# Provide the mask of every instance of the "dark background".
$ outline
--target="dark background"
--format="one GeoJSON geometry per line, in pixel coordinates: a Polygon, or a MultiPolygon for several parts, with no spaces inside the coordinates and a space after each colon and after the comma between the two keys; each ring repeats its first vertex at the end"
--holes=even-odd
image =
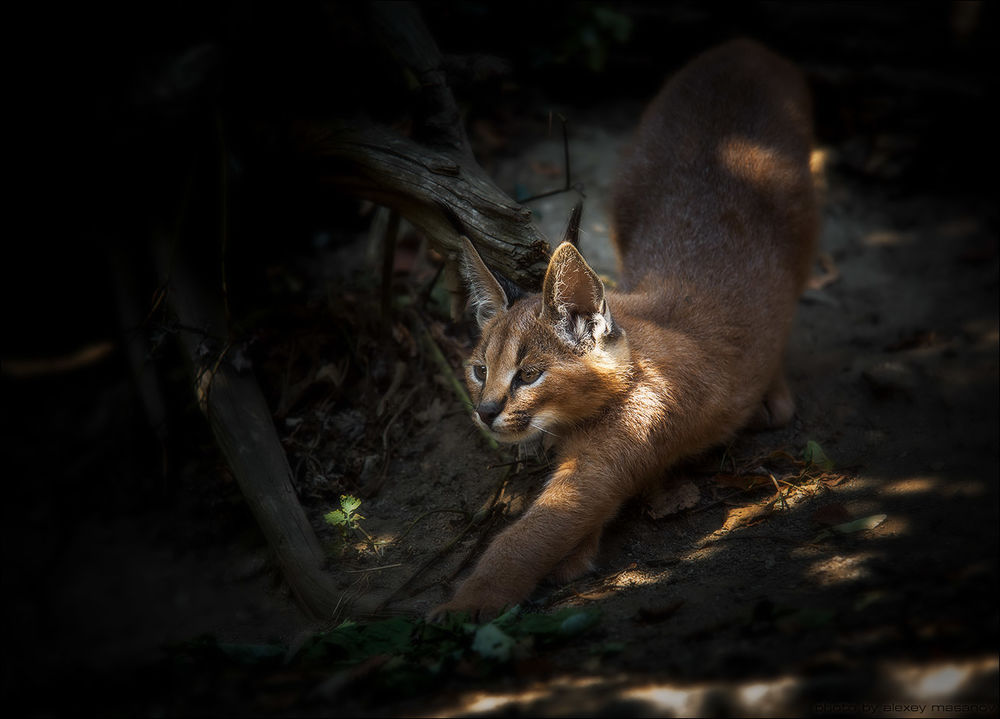
{"type": "MultiPolygon", "coordinates": [[[[350,3],[153,3],[48,7],[7,25],[19,41],[9,65],[14,84],[7,105],[14,201],[2,259],[4,298],[2,405],[5,636],[13,640],[4,658],[4,697],[30,697],[40,711],[69,702],[82,679],[49,673],[65,642],[74,641],[73,629],[48,612],[48,597],[65,589],[51,570],[74,542],[80,517],[184,516],[190,533],[163,541],[192,549],[222,543],[230,532],[255,532],[232,487],[206,489],[196,466],[216,461],[208,429],[192,405],[182,363],[168,338],[144,326],[169,395],[168,427],[150,427],[133,389],[120,341],[138,328],[122,319],[116,272],[151,309],[156,285],[145,252],[152,229],[175,222],[185,202],[185,230],[204,244],[207,268],[218,260],[222,175],[228,184],[229,269],[237,317],[275,300],[266,268],[315,251],[318,235],[334,246],[366,226],[355,203],[318,186],[308,161],[294,152],[295,122],[362,112],[405,129],[414,99],[408,80],[366,33],[363,7],[350,3]],[[13,376],[10,362],[61,357],[101,340],[115,347],[105,360],[67,372],[13,376]],[[46,693],[53,684],[69,694],[58,699],[46,693]]],[[[524,116],[540,123],[552,105],[588,108],[647,98],[670,70],[707,46],[737,35],[753,36],[803,65],[814,90],[818,141],[851,149],[839,155],[837,170],[875,188],[982,199],[996,198],[996,11],[987,3],[461,3],[427,2],[419,5],[444,54],[495,56],[457,64],[452,83],[470,122],[482,117],[500,128],[524,116]]],[[[516,151],[516,130],[502,149],[475,146],[484,153],[516,151]]],[[[94,577],[89,592],[103,593],[101,577],[94,577]]],[[[996,232],[996,210],[983,221],[996,232]]]]}
{"type": "MultiPolygon", "coordinates": [[[[363,112],[383,122],[404,122],[413,100],[406,79],[367,34],[362,3],[182,3],[58,7],[12,25],[30,39],[16,54],[12,149],[17,161],[15,214],[25,219],[19,237],[9,240],[4,284],[13,297],[30,298],[5,324],[9,354],[72,348],[94,335],[95,321],[105,334],[115,331],[99,248],[110,243],[139,246],[151,223],[176,214],[185,178],[196,172],[201,211],[217,213],[218,122],[226,122],[233,199],[230,212],[234,242],[271,255],[323,228],[344,225],[344,207],[316,189],[308,173],[300,172],[287,141],[294,121],[363,112]]],[[[421,4],[428,26],[445,54],[494,56],[504,63],[484,61],[452,79],[469,119],[502,112],[540,115],[553,103],[592,106],[651,96],[667,71],[712,44],[740,34],[755,37],[805,66],[813,86],[820,143],[889,135],[904,139],[893,160],[906,166],[894,180],[901,192],[916,184],[942,192],[990,195],[995,188],[996,145],[988,103],[995,86],[995,10],[987,3],[581,3],[428,3],[421,4]]]]}

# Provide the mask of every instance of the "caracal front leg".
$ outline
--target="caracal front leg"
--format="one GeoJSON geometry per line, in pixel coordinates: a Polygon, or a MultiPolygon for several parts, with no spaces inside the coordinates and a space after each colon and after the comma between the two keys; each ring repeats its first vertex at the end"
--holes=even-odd
{"type": "Polygon", "coordinates": [[[765,430],[781,427],[789,423],[795,414],[795,401],[787,382],[783,367],[775,376],[765,393],[760,404],[747,426],[754,430],[765,430]]]}
{"type": "Polygon", "coordinates": [[[492,616],[528,597],[540,581],[562,561],[571,556],[589,560],[596,548],[602,527],[616,512],[627,496],[626,492],[615,491],[615,484],[597,472],[584,474],[576,471],[577,461],[570,460],[562,463],[541,494],[521,519],[501,533],[490,545],[471,574],[460,586],[451,600],[433,610],[430,617],[437,618],[450,611],[468,611],[475,617],[492,616]]]}
{"type": "Polygon", "coordinates": [[[565,583],[578,578],[594,569],[594,558],[598,552],[602,528],[596,530],[588,535],[572,550],[568,556],[559,562],[551,572],[552,578],[559,583],[565,583]]]}

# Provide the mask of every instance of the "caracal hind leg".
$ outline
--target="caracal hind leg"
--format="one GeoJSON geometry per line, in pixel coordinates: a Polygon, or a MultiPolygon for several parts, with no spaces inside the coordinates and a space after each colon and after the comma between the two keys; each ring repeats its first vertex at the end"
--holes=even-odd
{"type": "Polygon", "coordinates": [[[760,430],[773,429],[784,426],[790,422],[795,413],[795,402],[782,369],[776,376],[765,393],[760,404],[748,424],[749,429],[760,430]]]}

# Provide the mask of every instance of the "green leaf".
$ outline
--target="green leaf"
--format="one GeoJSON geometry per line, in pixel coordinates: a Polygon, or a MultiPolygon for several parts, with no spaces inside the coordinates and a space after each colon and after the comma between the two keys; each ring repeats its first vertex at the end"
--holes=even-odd
{"type": "Polygon", "coordinates": [[[595,610],[581,610],[571,607],[552,614],[527,614],[519,618],[508,630],[513,636],[522,636],[531,635],[543,642],[552,642],[581,634],[593,627],[600,621],[600,612],[595,610]]]}
{"type": "Polygon", "coordinates": [[[472,644],[472,650],[484,658],[505,662],[509,661],[516,642],[512,637],[507,634],[495,624],[490,623],[482,626],[477,630],[472,644]]]}
{"type": "Polygon", "coordinates": [[[886,518],[887,514],[877,514],[833,526],[818,533],[812,540],[814,543],[820,541],[827,539],[837,534],[849,534],[872,529],[880,525],[886,518]]]}
{"type": "Polygon", "coordinates": [[[826,454],[818,443],[809,439],[803,453],[804,460],[809,464],[816,466],[825,471],[830,471],[834,468],[834,464],[826,454]]]}
{"type": "Polygon", "coordinates": [[[886,518],[887,514],[877,514],[848,522],[831,527],[832,531],[842,534],[853,533],[873,529],[881,524],[886,518]]]}
{"type": "Polygon", "coordinates": [[[501,628],[506,629],[513,625],[521,614],[521,605],[514,605],[508,609],[502,614],[493,620],[491,623],[501,628]]]}
{"type": "Polygon", "coordinates": [[[361,501],[360,499],[350,495],[341,495],[340,500],[342,509],[345,514],[349,515],[359,508],[361,501]]]}
{"type": "Polygon", "coordinates": [[[334,510],[324,515],[324,520],[328,523],[334,526],[342,527],[347,524],[347,517],[343,511],[339,510],[334,510]]]}
{"type": "Polygon", "coordinates": [[[559,626],[558,633],[564,637],[576,636],[585,632],[596,624],[600,616],[595,612],[581,612],[569,616],[564,619],[559,626]]]}
{"type": "Polygon", "coordinates": [[[409,648],[415,625],[413,620],[400,617],[393,618],[368,624],[345,623],[330,631],[319,634],[300,651],[299,656],[308,662],[318,662],[328,659],[355,664],[377,654],[397,654],[402,653],[409,648]]]}

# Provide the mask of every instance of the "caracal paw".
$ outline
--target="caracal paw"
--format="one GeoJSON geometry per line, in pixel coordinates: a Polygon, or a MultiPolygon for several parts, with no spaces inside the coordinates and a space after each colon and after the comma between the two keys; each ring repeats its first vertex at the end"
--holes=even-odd
{"type": "Polygon", "coordinates": [[[498,616],[506,609],[519,603],[525,596],[500,587],[492,582],[470,576],[459,588],[452,599],[434,608],[428,615],[428,621],[442,623],[448,613],[467,612],[474,623],[488,621],[498,616]]]}

